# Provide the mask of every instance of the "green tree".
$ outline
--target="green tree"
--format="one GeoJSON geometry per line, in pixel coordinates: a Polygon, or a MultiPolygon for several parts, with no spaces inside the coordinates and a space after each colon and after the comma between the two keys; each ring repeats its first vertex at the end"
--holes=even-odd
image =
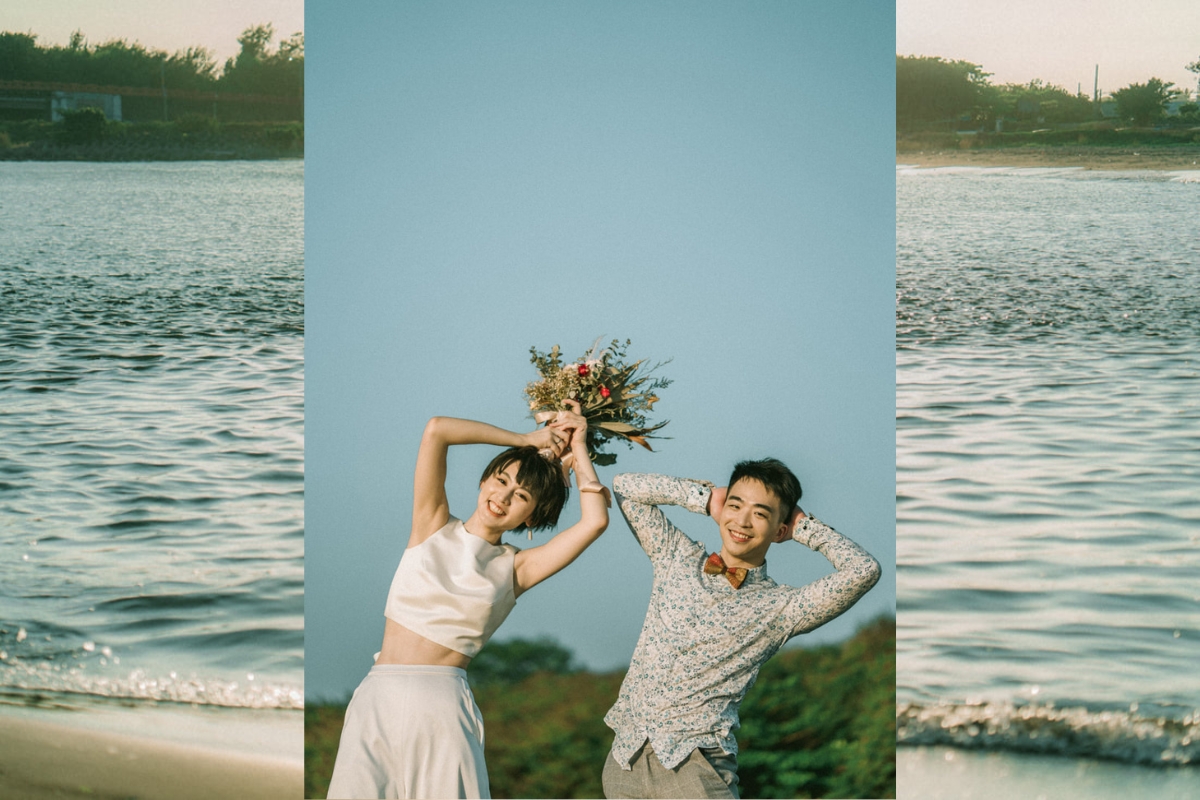
{"type": "Polygon", "coordinates": [[[539,672],[514,685],[479,687],[475,694],[485,722],[485,752],[493,798],[593,798],[602,797],[601,773],[614,736],[603,720],[603,716],[617,699],[622,673],[599,675],[583,672],[566,675],[539,672]]]}
{"type": "Polygon", "coordinates": [[[765,665],[741,706],[742,729],[739,733],[739,775],[743,797],[892,797],[895,791],[895,619],[877,619],[841,645],[778,653],[765,665]]]}
{"type": "Polygon", "coordinates": [[[41,53],[36,43],[36,37],[28,34],[0,32],[0,76],[10,80],[41,80],[36,75],[41,53]]]}
{"type": "Polygon", "coordinates": [[[467,674],[473,686],[517,683],[537,672],[564,674],[576,672],[571,651],[549,638],[530,640],[517,638],[499,642],[491,640],[472,661],[467,674]]]}
{"type": "Polygon", "coordinates": [[[896,113],[898,129],[910,129],[933,123],[964,120],[976,121],[986,118],[993,90],[987,80],[990,74],[983,71],[979,65],[964,61],[947,61],[937,57],[896,56],[896,113]]]}
{"type": "Polygon", "coordinates": [[[299,58],[303,58],[304,54],[304,34],[301,32],[296,32],[290,37],[280,42],[277,54],[278,58],[289,61],[299,58]]]}
{"type": "Polygon", "coordinates": [[[1116,103],[1118,116],[1139,125],[1149,125],[1159,121],[1164,117],[1166,103],[1176,94],[1172,89],[1174,83],[1164,82],[1156,78],[1151,78],[1144,84],[1135,83],[1111,93],[1116,103]]]}
{"type": "Polygon", "coordinates": [[[202,91],[214,89],[217,79],[216,73],[217,63],[212,53],[208,48],[200,47],[190,47],[185,50],[178,51],[164,62],[165,75],[168,87],[202,91]]]}
{"type": "Polygon", "coordinates": [[[272,24],[254,26],[245,30],[238,39],[241,49],[237,56],[226,61],[220,81],[222,91],[250,94],[261,94],[291,96],[302,96],[303,90],[304,37],[302,33],[296,33],[281,42],[277,50],[271,52],[270,43],[275,34],[272,24]]]}
{"type": "Polygon", "coordinates": [[[1053,124],[1088,121],[1094,117],[1095,112],[1092,100],[1085,95],[1073,94],[1061,87],[1035,79],[1026,84],[1006,84],[1000,87],[995,95],[993,108],[997,116],[1013,119],[1031,121],[1037,123],[1053,124]]]}
{"type": "Polygon", "coordinates": [[[156,88],[165,84],[170,89],[177,89],[275,95],[292,97],[303,96],[304,35],[298,32],[280,42],[278,49],[272,52],[270,44],[275,32],[272,25],[266,24],[247,28],[238,39],[241,49],[237,56],[226,61],[222,75],[211,50],[203,47],[190,47],[172,54],[117,38],[94,46],[89,43],[81,30],[73,31],[66,46],[39,47],[34,34],[0,33],[0,75],[3,79],[156,88]]]}
{"type": "Polygon", "coordinates": [[[274,36],[273,24],[254,26],[245,30],[237,40],[242,49],[237,57],[237,62],[245,65],[252,62],[260,62],[266,58],[269,43],[274,36]]]}
{"type": "Polygon", "coordinates": [[[1179,118],[1181,122],[1193,124],[1200,122],[1200,105],[1194,102],[1190,102],[1182,105],[1178,108],[1179,118]]]}
{"type": "Polygon", "coordinates": [[[87,82],[105,85],[151,87],[161,86],[162,63],[168,57],[164,51],[153,51],[136,42],[131,44],[122,39],[115,39],[96,46],[86,67],[89,77],[87,82]]]}

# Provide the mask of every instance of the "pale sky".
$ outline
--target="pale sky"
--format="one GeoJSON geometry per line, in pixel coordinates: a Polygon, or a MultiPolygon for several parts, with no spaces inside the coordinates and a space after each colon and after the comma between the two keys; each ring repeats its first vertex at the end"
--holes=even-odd
{"type": "Polygon", "coordinates": [[[1103,94],[1154,77],[1196,91],[1198,75],[1186,70],[1186,65],[1200,58],[1200,2],[1196,0],[1147,0],[1135,4],[1124,0],[1011,0],[1005,3],[982,3],[969,0],[896,0],[897,53],[968,61],[983,66],[993,84],[1026,83],[1036,77],[1074,92],[1081,86],[1086,95],[1091,95],[1095,68],[1099,65],[1099,87],[1103,94]]]}
{"type": "Polygon", "coordinates": [[[237,37],[247,28],[260,24],[272,23],[276,34],[272,49],[278,45],[278,41],[304,29],[304,0],[105,0],[101,2],[81,0],[0,0],[0,30],[7,32],[33,33],[42,46],[66,45],[73,31],[80,30],[91,45],[116,39],[138,42],[147,48],[173,52],[200,45],[214,52],[219,66],[239,51],[237,37]]]}
{"type": "MultiPolygon", "coordinates": [[[[801,646],[841,641],[876,616],[895,613],[895,168],[893,19],[890,5],[873,0],[832,3],[608,0],[598,3],[519,0],[492,3],[307,0],[310,29],[306,66],[305,594],[306,696],[342,698],[363,678],[381,642],[386,595],[408,536],[415,458],[426,419],[437,414],[483,420],[513,430],[530,430],[522,388],[536,376],[527,350],[558,345],[573,359],[597,337],[632,339],[631,358],[674,359],[661,372],[675,382],[661,393],[654,418],[671,420],[655,453],[615,446],[618,464],[598,470],[605,483],[621,472],[652,472],[724,482],[736,460],[773,455],[793,468],[803,484],[802,507],[862,545],[885,565],[880,583],[842,617],[795,641],[801,646]],[[827,86],[854,86],[860,107],[880,110],[860,125],[813,125],[845,114],[844,101],[827,86]]],[[[626,668],[646,614],[652,576],[649,562],[615,507],[606,534],[566,570],[522,597],[497,638],[553,636],[593,670],[626,668]]],[[[476,501],[478,475],[497,448],[453,448],[446,487],[452,512],[466,517],[476,501]]],[[[768,555],[770,577],[802,586],[833,571],[822,556],[784,543],[768,555]]],[[[720,537],[710,518],[671,508],[673,521],[712,551],[720,537]]],[[[560,521],[578,520],[576,491],[560,521]]]]}

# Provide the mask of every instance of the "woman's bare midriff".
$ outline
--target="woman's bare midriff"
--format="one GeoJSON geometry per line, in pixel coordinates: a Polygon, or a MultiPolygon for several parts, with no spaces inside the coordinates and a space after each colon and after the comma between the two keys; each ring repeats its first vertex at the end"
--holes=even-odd
{"type": "Polygon", "coordinates": [[[408,629],[391,619],[385,617],[385,630],[381,652],[375,663],[379,665],[419,665],[448,666],[466,668],[471,661],[470,657],[431,641],[408,629]]]}

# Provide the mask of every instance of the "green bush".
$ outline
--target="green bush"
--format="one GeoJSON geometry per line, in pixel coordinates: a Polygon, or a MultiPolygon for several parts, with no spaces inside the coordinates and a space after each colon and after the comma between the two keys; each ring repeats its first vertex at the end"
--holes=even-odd
{"type": "Polygon", "coordinates": [[[186,114],[174,121],[174,125],[179,132],[190,134],[215,134],[221,126],[216,119],[211,116],[199,114],[186,114]]]}
{"type": "Polygon", "coordinates": [[[97,108],[88,107],[75,110],[62,111],[62,117],[60,139],[64,144],[89,144],[101,141],[105,137],[108,123],[103,111],[97,108]]]}
{"type": "Polygon", "coordinates": [[[468,675],[471,685],[476,688],[493,685],[509,686],[521,682],[531,675],[540,672],[559,674],[568,674],[579,671],[574,665],[572,652],[548,637],[532,640],[516,639],[489,642],[471,662],[468,675]]]}
{"type": "Polygon", "coordinates": [[[0,123],[0,130],[6,131],[13,145],[27,143],[37,140],[49,140],[55,136],[56,127],[54,123],[43,120],[12,120],[0,123]]]}
{"type": "MultiPolygon", "coordinates": [[[[767,662],[741,706],[739,773],[743,797],[819,797],[878,798],[895,797],[895,620],[880,618],[840,645],[783,651],[767,662]]],[[[572,670],[570,652],[549,640],[513,641],[491,644],[487,680],[472,679],[486,729],[485,749],[493,797],[602,797],[601,772],[613,738],[602,717],[616,700],[624,673],[596,674],[585,672],[558,674],[544,669],[572,670]]],[[[305,797],[325,797],[341,731],[344,706],[309,704],[305,711],[305,797]]]]}
{"type": "Polygon", "coordinates": [[[304,145],[303,124],[286,122],[240,123],[219,123],[201,115],[182,121],[106,122],[101,135],[93,131],[80,133],[76,127],[89,116],[95,125],[95,116],[90,114],[80,119],[77,112],[70,112],[66,121],[55,123],[28,120],[0,122],[0,132],[7,134],[11,147],[0,147],[0,160],[149,161],[203,159],[261,159],[302,157],[304,145]]]}
{"type": "Polygon", "coordinates": [[[765,665],[741,707],[742,728],[739,733],[739,776],[744,797],[895,797],[895,619],[876,620],[842,645],[780,653],[765,665]]]}
{"type": "Polygon", "coordinates": [[[1189,145],[1196,141],[1194,131],[1183,128],[1157,130],[1104,127],[1098,125],[1074,127],[1054,130],[1024,131],[1009,131],[998,133],[981,133],[968,136],[933,132],[898,135],[896,143],[897,153],[901,154],[922,151],[1019,147],[1066,147],[1082,145],[1108,147],[1132,147],[1189,145]]]}

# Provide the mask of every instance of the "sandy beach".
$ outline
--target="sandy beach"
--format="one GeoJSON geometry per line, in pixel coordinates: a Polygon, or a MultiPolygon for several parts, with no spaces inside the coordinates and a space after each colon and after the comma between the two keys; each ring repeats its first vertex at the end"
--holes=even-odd
{"type": "Polygon", "coordinates": [[[303,796],[303,766],[296,760],[242,754],[226,750],[210,749],[79,728],[7,714],[0,718],[0,797],[33,800],[48,798],[171,798],[205,800],[220,798],[297,798],[303,796]]]}
{"type": "Polygon", "coordinates": [[[1100,170],[1200,170],[1200,144],[1188,145],[1133,147],[1077,146],[988,148],[897,152],[895,163],[923,167],[971,166],[976,167],[1069,167],[1100,170]]]}
{"type": "Polygon", "coordinates": [[[945,747],[899,747],[897,751],[897,797],[903,800],[1033,800],[1039,798],[1061,798],[1065,800],[1126,800],[1131,797],[1153,797],[1162,800],[1192,800],[1200,796],[1200,768],[1155,768],[1075,758],[964,750],[945,747]]]}

